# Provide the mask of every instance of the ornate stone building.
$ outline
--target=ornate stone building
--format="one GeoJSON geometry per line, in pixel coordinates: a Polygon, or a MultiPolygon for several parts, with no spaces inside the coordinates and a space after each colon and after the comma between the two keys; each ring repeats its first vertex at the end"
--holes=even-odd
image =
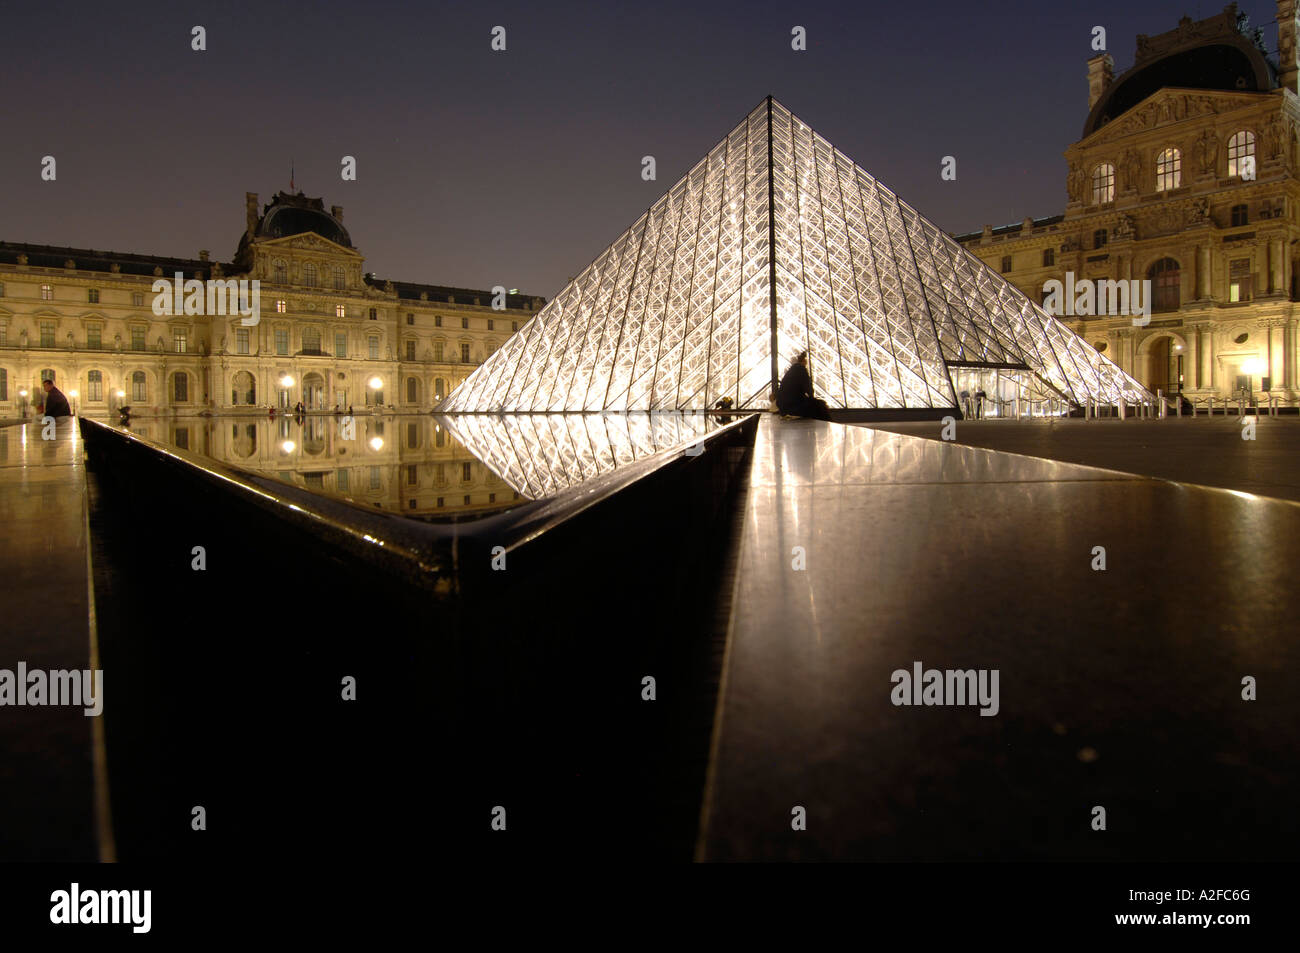
{"type": "Polygon", "coordinates": [[[195,260],[0,242],[0,418],[16,416],[37,401],[42,377],[50,376],[71,397],[77,412],[106,413],[124,404],[141,414],[245,413],[304,402],[310,410],[387,407],[408,412],[428,411],[545,304],[541,298],[511,293],[496,301],[493,292],[378,279],[364,271],[364,258],[342,224],[342,207],[324,208],[322,200],[281,192],[259,213],[257,194],[247,193],[245,229],[232,262],[213,262],[205,250],[195,260]],[[174,281],[177,271],[187,280],[260,280],[260,323],[245,327],[239,314],[154,314],[155,280],[174,281]]]}
{"type": "Polygon", "coordinates": [[[1148,387],[1198,397],[1266,392],[1288,399],[1297,396],[1297,258],[1300,253],[1300,110],[1297,45],[1300,29],[1295,0],[1278,0],[1279,58],[1276,63],[1265,54],[1260,30],[1252,31],[1234,4],[1200,22],[1184,17],[1175,29],[1157,36],[1138,36],[1134,66],[1116,78],[1109,54],[1088,61],[1089,111],[1080,139],[1068,147],[1067,202],[1064,213],[955,237],[1036,301],[1046,301],[1045,281],[1055,280],[1151,280],[1151,323],[1138,327],[1128,315],[1061,316],[1074,330],[1148,387]]]}

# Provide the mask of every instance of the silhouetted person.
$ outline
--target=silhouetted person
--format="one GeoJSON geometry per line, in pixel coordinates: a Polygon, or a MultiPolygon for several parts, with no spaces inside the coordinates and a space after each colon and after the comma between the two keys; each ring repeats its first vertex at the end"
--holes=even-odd
{"type": "Polygon", "coordinates": [[[829,411],[825,402],[814,397],[811,378],[806,365],[807,351],[796,356],[793,362],[780,382],[777,393],[777,406],[780,413],[786,416],[805,417],[830,421],[829,411]]]}
{"type": "Polygon", "coordinates": [[[65,395],[58,388],[54,386],[51,380],[45,379],[42,383],[45,395],[45,399],[43,405],[37,407],[37,412],[52,417],[66,417],[72,415],[69,402],[65,395]]]}
{"type": "Polygon", "coordinates": [[[977,420],[983,418],[984,410],[984,404],[987,397],[986,392],[981,388],[975,392],[975,416],[977,420]]]}

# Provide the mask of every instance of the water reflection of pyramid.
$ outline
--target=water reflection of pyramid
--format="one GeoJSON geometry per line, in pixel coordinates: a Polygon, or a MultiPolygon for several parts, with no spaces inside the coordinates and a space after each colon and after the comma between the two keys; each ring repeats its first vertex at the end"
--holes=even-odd
{"type": "Polygon", "coordinates": [[[1017,368],[1040,394],[1057,394],[1079,404],[1090,398],[1112,403],[1149,396],[1137,383],[769,97],[522,329],[456,389],[440,409],[447,411],[559,411],[700,409],[728,395],[738,408],[764,405],[775,380],[796,353],[807,348],[816,389],[832,406],[874,408],[957,407],[953,373],[962,368],[1017,368]]]}

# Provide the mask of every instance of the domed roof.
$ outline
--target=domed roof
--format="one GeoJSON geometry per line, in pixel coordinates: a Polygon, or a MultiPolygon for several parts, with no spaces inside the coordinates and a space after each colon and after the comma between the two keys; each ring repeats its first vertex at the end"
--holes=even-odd
{"type": "Polygon", "coordinates": [[[1265,57],[1258,38],[1247,35],[1248,20],[1232,3],[1217,15],[1196,22],[1185,16],[1177,28],[1154,37],[1138,36],[1135,64],[1110,84],[1091,110],[1083,130],[1086,137],[1163,88],[1263,92],[1276,88],[1276,66],[1265,57]]]}
{"type": "Polygon", "coordinates": [[[268,206],[258,225],[256,233],[257,237],[276,238],[311,232],[340,245],[351,249],[352,245],[347,231],[338,220],[325,210],[321,199],[305,197],[302,193],[294,194],[278,192],[268,206]]]}

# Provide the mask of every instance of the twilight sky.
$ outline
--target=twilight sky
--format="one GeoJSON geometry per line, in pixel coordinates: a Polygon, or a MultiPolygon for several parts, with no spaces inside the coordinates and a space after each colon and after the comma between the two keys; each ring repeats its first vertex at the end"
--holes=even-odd
{"type": "MultiPolygon", "coordinates": [[[[942,228],[959,232],[1064,210],[1064,148],[1078,137],[1087,113],[1086,64],[1093,25],[1103,25],[1118,73],[1132,65],[1136,33],[1164,33],[1184,14],[1208,17],[1223,5],[1192,0],[1098,0],[1084,4],[900,2],[600,3],[220,2],[63,3],[54,0],[8,6],[1,35],[0,240],[193,257],[201,247],[228,261],[243,230],[243,193],[258,192],[262,203],[288,184],[292,158],[299,190],[345,208],[344,221],[369,270],[384,278],[486,288],[498,284],[551,298],[769,93],[942,228]],[[41,156],[57,157],[57,182],[40,181],[41,156]],[[657,157],[658,181],[640,180],[640,157],[657,157]],[[957,181],[939,180],[941,156],[957,157],[957,181]],[[341,156],[357,157],[358,181],[340,180],[341,156]],[[508,52],[490,51],[490,30],[506,26],[508,52]],[[790,29],[807,27],[808,51],[790,50],[790,29]],[[190,51],[190,29],[206,27],[208,51],[190,51]]],[[[1275,4],[1250,0],[1240,4],[1276,50],[1275,4]]]]}

